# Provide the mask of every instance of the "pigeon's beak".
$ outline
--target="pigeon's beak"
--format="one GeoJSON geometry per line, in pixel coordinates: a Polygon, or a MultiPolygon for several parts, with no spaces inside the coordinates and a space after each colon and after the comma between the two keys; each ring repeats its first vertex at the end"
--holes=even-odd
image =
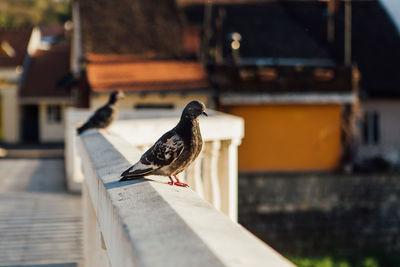
{"type": "Polygon", "coordinates": [[[203,115],[207,116],[209,115],[205,112],[202,112],[203,115]]]}

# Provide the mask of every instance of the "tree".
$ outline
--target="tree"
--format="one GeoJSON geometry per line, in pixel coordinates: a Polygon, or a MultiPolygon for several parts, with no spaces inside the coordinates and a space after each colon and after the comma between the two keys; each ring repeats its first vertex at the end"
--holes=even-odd
{"type": "Polygon", "coordinates": [[[0,28],[4,28],[23,27],[59,24],[64,22],[70,18],[71,11],[70,0],[1,0],[0,5],[0,28]]]}

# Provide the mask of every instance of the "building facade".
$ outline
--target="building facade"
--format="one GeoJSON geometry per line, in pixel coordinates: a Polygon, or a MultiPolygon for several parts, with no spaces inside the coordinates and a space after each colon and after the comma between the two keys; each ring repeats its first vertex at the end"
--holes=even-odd
{"type": "Polygon", "coordinates": [[[39,42],[40,36],[38,29],[27,28],[29,29],[20,29],[0,30],[0,142],[11,143],[19,142],[20,138],[20,115],[18,93],[20,82],[23,76],[23,72],[30,59],[30,55],[35,49],[39,42]]]}
{"type": "Polygon", "coordinates": [[[78,106],[96,108],[106,103],[109,95],[112,91],[121,90],[126,94],[125,98],[120,101],[120,109],[133,109],[156,108],[161,109],[182,108],[190,101],[194,99],[200,100],[210,107],[214,106],[213,94],[206,69],[194,58],[188,58],[186,51],[195,49],[197,42],[192,37],[190,42],[185,42],[185,36],[192,36],[184,30],[183,23],[180,18],[178,9],[174,1],[163,2],[162,4],[149,1],[136,6],[135,1],[126,2],[124,7],[115,4],[111,1],[106,1],[102,7],[93,8],[89,1],[74,1],[73,12],[74,27],[71,65],[74,75],[80,79],[79,84],[73,89],[78,100],[78,106]],[[106,23],[102,20],[94,19],[105,15],[108,19],[106,23]],[[108,35],[107,39],[103,39],[105,31],[108,35]],[[121,17],[130,19],[121,22],[121,17]],[[160,23],[151,23],[154,19],[160,23]],[[143,20],[150,23],[143,24],[143,20]],[[154,9],[157,4],[158,8],[154,9]]]}

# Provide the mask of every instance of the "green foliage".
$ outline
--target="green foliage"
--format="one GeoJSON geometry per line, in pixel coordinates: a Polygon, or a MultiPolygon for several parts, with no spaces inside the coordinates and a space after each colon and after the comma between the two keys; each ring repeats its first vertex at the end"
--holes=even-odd
{"type": "Polygon", "coordinates": [[[351,266],[360,267],[377,267],[381,266],[378,260],[372,257],[368,257],[355,261],[348,259],[337,259],[330,257],[289,257],[290,260],[294,262],[297,266],[302,267],[353,267],[351,266]]]}
{"type": "Polygon", "coordinates": [[[71,18],[71,13],[70,0],[0,0],[0,28],[26,27],[39,25],[52,25],[62,23],[71,18]]]}
{"type": "Polygon", "coordinates": [[[367,257],[369,258],[365,258],[362,262],[362,266],[367,267],[376,267],[380,266],[378,262],[375,258],[367,257]]]}

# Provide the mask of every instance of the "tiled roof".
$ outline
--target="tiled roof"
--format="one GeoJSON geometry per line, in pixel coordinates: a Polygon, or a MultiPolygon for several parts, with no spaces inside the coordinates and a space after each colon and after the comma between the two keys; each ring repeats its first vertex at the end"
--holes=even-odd
{"type": "Polygon", "coordinates": [[[120,0],[117,2],[114,0],[79,0],[80,16],[82,30],[83,48],[85,53],[110,54],[134,54],[146,59],[173,59],[181,56],[183,51],[182,38],[182,28],[179,14],[174,0],[163,1],[153,0],[120,0]]]}
{"type": "MultiPolygon", "coordinates": [[[[356,64],[361,74],[360,87],[360,92],[362,96],[373,97],[400,97],[400,89],[399,91],[400,77],[398,74],[397,66],[400,61],[400,35],[393,16],[390,15],[382,4],[382,1],[353,1],[352,6],[352,61],[356,64]]],[[[316,40],[322,40],[327,37],[326,27],[321,27],[326,21],[326,17],[322,16],[324,14],[316,4],[312,5],[301,5],[301,1],[294,4],[285,4],[286,9],[293,17],[297,21],[307,28],[316,40]]],[[[338,11],[335,15],[335,43],[331,46],[330,51],[338,63],[343,62],[344,54],[344,3],[340,2],[338,11]]]]}
{"type": "Polygon", "coordinates": [[[178,61],[136,61],[131,59],[127,56],[110,56],[88,55],[89,62],[87,66],[87,73],[88,81],[92,91],[97,92],[106,92],[121,89],[127,91],[164,91],[173,90],[177,91],[186,90],[197,90],[210,88],[206,72],[201,64],[196,62],[178,61]],[[107,58],[112,60],[106,61],[107,58]]]}
{"type": "Polygon", "coordinates": [[[69,92],[68,88],[61,87],[60,84],[61,80],[67,76],[69,72],[69,62],[70,50],[68,45],[62,44],[51,48],[50,50],[37,50],[33,56],[25,74],[23,83],[21,87],[20,94],[21,97],[62,97],[69,96],[69,92]]]}
{"type": "MultiPolygon", "coordinates": [[[[344,60],[344,1],[336,1],[335,26],[335,40],[331,45],[327,39],[327,7],[326,2],[317,1],[270,1],[264,4],[220,5],[226,12],[221,36],[226,36],[232,32],[239,32],[242,36],[241,44],[239,52],[242,58],[269,58],[278,64],[281,58],[294,60],[298,58],[309,59],[318,58],[331,59],[338,64],[342,64],[344,60]]],[[[398,75],[398,65],[400,61],[400,13],[396,11],[399,6],[398,1],[377,0],[375,1],[352,1],[352,61],[356,64],[361,73],[360,88],[362,95],[373,97],[400,97],[400,75],[398,75]],[[386,5],[390,2],[390,6],[386,5]]],[[[194,24],[198,24],[202,21],[204,6],[186,6],[185,10],[189,21],[194,24]]],[[[225,39],[224,56],[228,56],[232,53],[229,44],[229,40],[225,39]]],[[[214,6],[223,1],[213,1],[214,6]]],[[[179,2],[192,2],[192,0],[183,0],[179,2]]]]}
{"type": "Polygon", "coordinates": [[[7,55],[7,53],[0,53],[0,67],[15,67],[19,65],[22,65],[27,51],[27,48],[32,30],[33,29],[12,29],[8,30],[4,29],[0,31],[0,43],[11,46],[14,56],[7,55]]]}
{"type": "MultiPolygon", "coordinates": [[[[215,38],[210,41],[212,46],[220,41],[223,45],[223,54],[225,58],[231,57],[232,52],[230,35],[235,32],[240,33],[241,37],[239,53],[241,57],[288,58],[331,58],[331,54],[323,41],[315,37],[309,28],[303,26],[295,17],[291,9],[292,5],[299,8],[294,11],[299,12],[306,10],[314,11],[311,16],[317,16],[320,29],[326,20],[320,21],[318,20],[323,17],[323,13],[326,9],[326,3],[316,3],[302,2],[298,5],[297,2],[275,1],[269,1],[265,3],[262,1],[242,1],[243,5],[237,2],[228,4],[227,1],[216,1],[214,9],[225,10],[221,30],[213,26],[213,30],[221,40],[215,38]]],[[[188,6],[184,8],[187,20],[191,23],[197,24],[202,23],[203,19],[204,6],[188,6]]],[[[211,24],[216,25],[217,16],[215,13],[211,24]]]]}

